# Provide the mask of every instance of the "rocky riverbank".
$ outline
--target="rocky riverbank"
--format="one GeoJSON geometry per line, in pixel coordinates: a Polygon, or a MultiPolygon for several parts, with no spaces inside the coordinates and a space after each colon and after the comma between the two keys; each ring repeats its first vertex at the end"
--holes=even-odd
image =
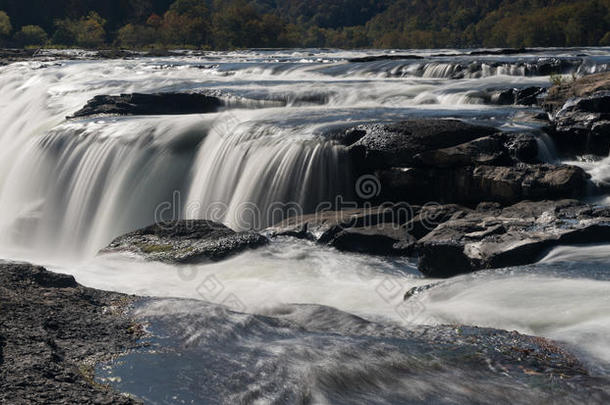
{"type": "Polygon", "coordinates": [[[43,268],[23,263],[0,262],[0,402],[8,404],[134,404],[139,402],[94,382],[93,370],[97,362],[107,360],[136,346],[141,331],[139,325],[124,313],[135,298],[126,295],[87,288],[77,284],[73,277],[49,272],[43,268]]]}
{"type": "MultiPolygon", "coordinates": [[[[366,361],[381,368],[363,377],[375,379],[382,372],[417,381],[426,381],[425,397],[434,398],[440,394],[461,397],[462,383],[470,386],[469,398],[520,398],[522,387],[535,391],[529,394],[553,400],[566,395],[602,403],[610,395],[604,388],[605,380],[590,376],[583,365],[560,344],[546,339],[501,330],[463,326],[423,326],[407,329],[398,326],[373,323],[331,308],[312,305],[292,305],[275,312],[269,309],[264,315],[240,314],[209,303],[184,300],[138,299],[138,311],[126,311],[137,297],[86,288],[76,283],[73,277],[49,272],[43,268],[23,263],[1,262],[0,267],[0,402],[14,404],[49,403],[134,404],[140,401],[95,382],[93,372],[97,363],[103,360],[113,376],[126,377],[122,384],[119,378],[106,380],[115,388],[148,398],[167,398],[172,389],[181,391],[185,380],[176,377],[170,367],[187,367],[193,375],[203,375],[227,358],[236,361],[232,354],[254,351],[252,356],[240,356],[245,361],[255,360],[261,335],[268,336],[262,342],[273,347],[289,337],[296,344],[310,335],[322,344],[318,352],[325,353],[326,344],[340,349],[328,353],[338,366],[348,355],[351,361],[366,361]],[[150,324],[152,332],[143,340],[156,342],[150,350],[139,349],[115,362],[113,358],[135,347],[142,336],[141,323],[150,324]],[[451,382],[457,389],[447,391],[427,377],[431,372],[453,376],[457,373],[467,380],[451,382]],[[482,381],[492,381],[503,389],[496,391],[482,390],[482,381]],[[162,377],[164,388],[159,392],[152,377],[162,377]],[[392,352],[390,367],[384,354],[392,352]],[[183,353],[206,353],[192,358],[183,353]]],[[[214,371],[214,385],[205,380],[196,382],[203,399],[221,402],[234,398],[257,398],[262,392],[249,392],[247,388],[257,384],[266,373],[243,373],[236,368],[223,366],[214,371]]],[[[325,368],[321,382],[334,376],[344,382],[339,390],[342,397],[359,396],[362,388],[344,371],[325,368]]],[[[260,389],[272,389],[279,381],[293,387],[290,373],[278,375],[272,373],[273,383],[260,389]]],[[[263,362],[268,365],[286,364],[283,355],[270,356],[263,362]]],[[[407,399],[414,394],[410,391],[397,391],[407,399]]],[[[374,392],[380,388],[373,384],[367,391],[374,392]]],[[[255,371],[262,365],[257,363],[249,367],[255,371]]],[[[293,353],[298,363],[299,353],[293,353]]],[[[290,395],[300,395],[298,389],[290,395]]]]}

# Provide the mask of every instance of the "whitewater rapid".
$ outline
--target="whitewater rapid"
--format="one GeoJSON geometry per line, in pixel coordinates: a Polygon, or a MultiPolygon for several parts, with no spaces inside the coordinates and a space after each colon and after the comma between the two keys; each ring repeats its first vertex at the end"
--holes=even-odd
{"type": "MultiPolygon", "coordinates": [[[[534,108],[490,105],[485,100],[493,89],[550,85],[549,77],[532,71],[538,59],[560,56],[570,62],[565,75],[607,70],[610,62],[607,49],[573,49],[512,56],[460,56],[456,50],[416,52],[424,60],[384,60],[365,63],[346,61],[375,52],[308,51],[255,51],[123,60],[62,60],[19,62],[0,69],[0,257],[42,263],[57,271],[71,274],[87,286],[147,296],[190,298],[232,307],[240,312],[263,313],[293,303],[325,305],[368,319],[411,327],[421,324],[468,324],[493,327],[549,337],[568,343],[582,354],[594,372],[608,372],[610,361],[610,277],[602,270],[610,264],[609,247],[564,247],[554,250],[540,263],[532,267],[484,272],[447,281],[405,304],[402,297],[409,288],[438,281],[423,279],[412,262],[349,254],[291,239],[274,241],[270,246],[215,264],[177,267],[126,256],[96,256],[96,252],[116,236],[153,223],[161,213],[172,218],[209,218],[238,229],[263,228],[281,219],[273,215],[255,216],[252,209],[267,213],[274,204],[298,206],[304,212],[312,211],[320,202],[354,198],[346,149],[327,135],[335,129],[364,122],[421,117],[454,117],[516,131],[536,126],[520,118],[523,113],[540,112],[534,108]],[[96,95],[144,92],[202,91],[223,98],[227,107],[215,114],[176,116],[102,117],[74,120],[65,119],[96,95]],[[455,56],[431,57],[432,52],[455,56]]],[[[598,182],[610,179],[610,160],[582,163],[598,182]]],[[[557,160],[551,140],[539,138],[544,160],[557,160]]]]}

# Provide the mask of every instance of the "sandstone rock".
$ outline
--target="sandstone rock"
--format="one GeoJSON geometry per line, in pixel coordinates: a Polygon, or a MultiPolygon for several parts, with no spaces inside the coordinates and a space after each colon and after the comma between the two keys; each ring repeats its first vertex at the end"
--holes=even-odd
{"type": "Polygon", "coordinates": [[[389,124],[383,124],[363,125],[351,130],[347,131],[345,139],[358,139],[357,141],[349,145],[356,164],[360,170],[386,168],[396,166],[409,166],[416,163],[414,156],[420,153],[458,145],[496,133],[496,129],[488,127],[471,125],[458,120],[421,119],[389,124]],[[358,131],[355,137],[354,130],[358,131]]]}
{"type": "Polygon", "coordinates": [[[52,273],[43,268],[24,263],[0,262],[0,403],[13,404],[51,403],[56,404],[136,404],[140,402],[93,382],[93,367],[96,362],[104,361],[137,346],[141,328],[124,314],[124,310],[135,298],[121,294],[90,289],[78,285],[72,276],[52,273]]]}
{"type": "Polygon", "coordinates": [[[521,265],[537,262],[551,247],[569,244],[585,244],[610,242],[610,217],[606,211],[597,209],[574,200],[523,202],[503,209],[499,212],[492,210],[479,210],[470,212],[462,217],[446,221],[418,241],[417,250],[420,256],[419,269],[428,276],[445,278],[482,269],[498,268],[521,265]]]}
{"type": "Polygon", "coordinates": [[[205,220],[184,220],[182,221],[160,223],[120,236],[110,243],[101,253],[130,252],[138,254],[152,260],[174,263],[195,263],[221,260],[249,248],[256,248],[264,245],[268,242],[267,238],[253,231],[243,232],[236,232],[221,224],[205,220]]]}
{"type": "Polygon", "coordinates": [[[404,201],[418,203],[433,201],[441,203],[454,203],[475,205],[482,201],[487,201],[511,204],[527,199],[538,200],[549,198],[574,198],[586,195],[590,185],[589,176],[579,167],[564,165],[535,164],[537,165],[491,166],[487,165],[452,168],[393,168],[376,172],[381,184],[381,199],[393,201],[404,201]]]}
{"type": "Polygon", "coordinates": [[[135,93],[131,94],[122,94],[117,96],[103,95],[99,95],[88,101],[85,107],[73,114],[72,118],[84,117],[101,114],[132,115],[153,115],[176,114],[192,114],[216,112],[222,105],[222,101],[215,97],[194,93],[166,93],[146,94],[135,93]]]}
{"type": "Polygon", "coordinates": [[[571,82],[558,85],[551,88],[544,103],[544,107],[552,116],[552,121],[554,125],[554,129],[551,133],[559,148],[564,154],[571,155],[587,153],[606,157],[610,151],[610,71],[583,77],[571,82]]]}
{"type": "Polygon", "coordinates": [[[387,206],[350,209],[339,211],[330,211],[290,218],[266,230],[272,237],[283,236],[289,236],[311,240],[334,247],[340,250],[381,255],[409,255],[414,245],[415,239],[409,234],[409,230],[401,225],[409,222],[418,212],[421,207],[396,204],[387,206]]]}

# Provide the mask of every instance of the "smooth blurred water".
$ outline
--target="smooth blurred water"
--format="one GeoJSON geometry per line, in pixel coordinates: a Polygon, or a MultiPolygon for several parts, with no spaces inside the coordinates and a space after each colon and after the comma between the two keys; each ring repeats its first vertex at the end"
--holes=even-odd
{"type": "MultiPolygon", "coordinates": [[[[422,324],[469,324],[516,330],[557,339],[569,345],[596,375],[608,375],[610,359],[609,246],[561,247],[551,251],[538,265],[476,273],[444,282],[404,303],[402,297],[410,287],[438,281],[422,279],[413,261],[385,259],[346,253],[289,238],[216,264],[177,267],[128,256],[95,256],[115,236],[152,223],[160,206],[177,218],[210,218],[240,229],[265,227],[278,219],[272,216],[255,223],[250,208],[266,211],[275,204],[294,204],[309,212],[320,202],[354,198],[347,151],[329,135],[338,129],[374,121],[392,121],[416,117],[458,118],[514,131],[538,129],[526,116],[537,108],[490,105],[489,96],[502,89],[550,85],[550,78],[538,70],[542,63],[564,61],[562,73],[578,75],[608,70],[610,51],[606,48],[537,50],[528,54],[472,56],[457,50],[393,52],[413,54],[422,58],[351,63],[347,60],[381,53],[324,50],[250,51],[117,60],[64,60],[20,62],[0,68],[0,254],[2,258],[30,260],[73,275],[84,285],[146,296],[194,299],[205,303],[172,301],[145,316],[169,317],[182,312],[186,320],[176,326],[211,342],[224,336],[222,331],[243,327],[249,337],[234,342],[188,346],[152,361],[172,365],[166,374],[181,377],[164,383],[145,372],[150,363],[127,362],[121,373],[140,364],[139,373],[167,391],[195,401],[188,392],[243,401],[290,403],[308,397],[315,403],[364,403],[373,400],[359,385],[388,393],[379,403],[395,403],[407,397],[413,402],[445,398],[447,403],[499,401],[503,394],[515,402],[533,400],[540,391],[525,392],[499,379],[490,390],[466,390],[475,377],[466,370],[443,370],[442,378],[425,368],[417,386],[403,383],[404,369],[394,372],[395,364],[421,364],[419,354],[409,358],[398,334],[388,343],[376,333],[360,338],[341,326],[355,315],[377,323],[379,328],[415,328],[422,324]],[[170,91],[201,91],[223,98],[227,108],[215,114],[175,116],[109,117],[66,120],[96,94],[170,91]],[[281,317],[282,311],[298,318],[288,330],[273,327],[252,337],[250,327],[260,316],[281,317]],[[213,378],[217,374],[229,378],[242,367],[249,369],[231,385],[213,378]],[[312,321],[327,325],[321,336],[306,330],[312,321]],[[338,367],[357,371],[356,375],[338,379],[338,367]],[[317,310],[296,310],[292,304],[314,305],[317,310]],[[355,395],[339,396],[344,383],[355,395]],[[307,381],[309,392],[300,389],[300,380],[307,381]],[[237,313],[228,313],[217,305],[230,307],[237,313]],[[175,356],[191,356],[187,363],[175,356]]],[[[581,163],[600,183],[610,178],[609,159],[581,163]]],[[[557,160],[552,141],[541,134],[538,138],[542,160],[557,160]]],[[[128,389],[142,389],[137,382],[128,389]]]]}

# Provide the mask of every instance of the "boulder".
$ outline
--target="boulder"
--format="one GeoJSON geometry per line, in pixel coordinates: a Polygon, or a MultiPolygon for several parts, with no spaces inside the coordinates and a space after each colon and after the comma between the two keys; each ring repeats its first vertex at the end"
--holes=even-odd
{"type": "Polygon", "coordinates": [[[452,219],[441,224],[418,241],[417,248],[420,258],[418,267],[421,272],[430,277],[444,278],[483,269],[500,268],[527,264],[536,262],[550,249],[558,245],[577,244],[606,243],[610,242],[610,210],[597,208],[572,200],[523,202],[507,208],[479,209],[472,211],[461,217],[452,219]]]}
{"type": "Polygon", "coordinates": [[[434,201],[441,203],[454,203],[475,205],[482,201],[487,201],[511,204],[524,200],[540,200],[548,198],[575,198],[587,195],[590,184],[589,176],[582,168],[566,165],[533,164],[531,165],[501,166],[480,165],[451,168],[392,168],[375,172],[381,184],[381,199],[393,201],[405,201],[419,203],[434,201]]]}
{"type": "Polygon", "coordinates": [[[556,113],[553,119],[554,127],[554,138],[560,149],[578,154],[583,153],[606,156],[610,153],[610,91],[595,92],[588,96],[568,101],[561,110],[556,113]]]}
{"type": "Polygon", "coordinates": [[[432,150],[416,154],[413,158],[415,167],[433,167],[442,168],[466,166],[481,165],[508,166],[521,162],[537,163],[538,147],[535,137],[529,133],[499,133],[493,135],[480,138],[458,145],[440,149],[432,150]]]}
{"type": "Polygon", "coordinates": [[[316,241],[316,242],[337,248],[338,250],[356,252],[378,255],[411,255],[415,240],[409,233],[409,229],[401,225],[408,223],[419,211],[421,207],[396,204],[377,207],[368,207],[335,211],[326,211],[308,215],[292,217],[268,229],[267,233],[272,237],[289,236],[316,241]]]}
{"type": "Polygon", "coordinates": [[[472,205],[485,201],[513,204],[524,199],[539,200],[549,198],[575,198],[583,196],[595,189],[584,169],[574,166],[543,164],[539,162],[538,140],[532,132],[499,132],[493,128],[472,125],[456,120],[434,120],[422,119],[389,124],[361,125],[334,135],[334,139],[348,146],[357,175],[376,175],[381,187],[380,193],[374,197],[374,202],[396,201],[420,204],[431,201],[472,205]]]}
{"type": "Polygon", "coordinates": [[[515,88],[501,90],[496,92],[492,95],[490,100],[493,104],[506,105],[525,105],[529,106],[538,104],[538,98],[542,96],[547,90],[543,87],[533,86],[521,89],[515,88]]]}
{"type": "Polygon", "coordinates": [[[545,109],[551,114],[553,127],[551,134],[562,152],[569,155],[582,154],[592,154],[606,157],[610,151],[610,71],[580,78],[572,82],[562,83],[551,88],[543,105],[545,109]]]}
{"type": "Polygon", "coordinates": [[[123,235],[115,239],[99,253],[131,252],[143,256],[147,259],[171,263],[197,263],[221,260],[245,250],[259,247],[264,245],[268,242],[267,238],[253,231],[241,232],[236,232],[221,224],[205,220],[181,220],[181,221],[157,223],[148,227],[123,235]]]}
{"type": "Polygon", "coordinates": [[[344,251],[364,253],[376,255],[391,256],[410,256],[415,246],[416,239],[408,233],[406,228],[394,223],[383,223],[376,226],[346,228],[333,235],[328,244],[339,250],[344,251]]]}
{"type": "Polygon", "coordinates": [[[207,113],[216,112],[223,104],[219,98],[202,94],[192,93],[162,93],[148,94],[132,93],[134,94],[108,95],[99,95],[88,101],[86,105],[80,110],[74,113],[73,116],[67,118],[77,118],[103,114],[126,115],[166,115],[207,113]]]}
{"type": "Polygon", "coordinates": [[[418,162],[413,156],[425,152],[459,145],[480,138],[492,135],[499,131],[490,127],[473,125],[457,120],[429,119],[420,119],[388,124],[372,124],[362,125],[344,132],[343,143],[349,146],[352,155],[357,166],[360,170],[385,168],[399,166],[410,166],[418,162]]]}

